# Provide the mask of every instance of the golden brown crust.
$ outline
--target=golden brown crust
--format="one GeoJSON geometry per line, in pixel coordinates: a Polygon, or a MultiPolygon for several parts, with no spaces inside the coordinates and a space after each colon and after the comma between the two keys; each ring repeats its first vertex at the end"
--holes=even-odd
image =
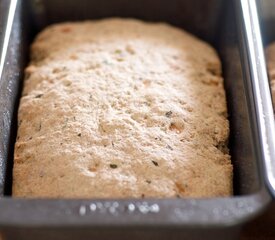
{"type": "Polygon", "coordinates": [[[32,46],[32,60],[26,71],[26,77],[18,115],[19,125],[17,142],[15,147],[13,181],[13,195],[23,197],[80,197],[95,198],[154,197],[202,197],[225,196],[232,194],[232,167],[226,146],[229,130],[220,62],[214,50],[207,44],[183,31],[165,24],[151,24],[135,20],[107,19],[77,23],[66,23],[50,26],[40,33],[32,46]]]}
{"type": "Polygon", "coordinates": [[[272,96],[273,102],[273,106],[275,106],[275,43],[271,43],[267,48],[266,50],[267,60],[268,71],[270,82],[272,96]]]}

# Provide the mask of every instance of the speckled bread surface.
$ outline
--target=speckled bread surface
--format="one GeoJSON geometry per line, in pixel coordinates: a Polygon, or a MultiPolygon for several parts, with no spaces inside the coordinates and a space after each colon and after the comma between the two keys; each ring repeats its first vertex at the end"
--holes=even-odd
{"type": "Polygon", "coordinates": [[[163,23],[148,23],[132,19],[106,19],[102,20],[56,24],[48,27],[37,36],[31,48],[31,61],[25,72],[25,81],[18,114],[18,132],[14,156],[13,185],[13,196],[20,197],[87,198],[206,197],[228,196],[232,194],[232,166],[227,147],[229,128],[221,68],[221,63],[214,49],[206,43],[184,31],[163,23]]]}

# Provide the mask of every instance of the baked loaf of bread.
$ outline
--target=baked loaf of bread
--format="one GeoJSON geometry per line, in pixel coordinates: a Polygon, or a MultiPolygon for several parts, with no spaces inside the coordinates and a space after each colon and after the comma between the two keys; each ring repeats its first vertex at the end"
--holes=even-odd
{"type": "Polygon", "coordinates": [[[266,52],[267,58],[267,62],[269,77],[271,89],[272,97],[273,101],[273,105],[275,108],[275,42],[273,42],[267,47],[266,52]]]}
{"type": "Polygon", "coordinates": [[[19,126],[14,157],[13,186],[13,195],[19,197],[92,198],[192,197],[203,197],[226,196],[232,194],[232,167],[227,147],[229,127],[220,61],[212,47],[180,29],[161,23],[146,23],[138,20],[126,19],[105,19],[105,20],[58,24],[48,27],[38,35],[31,48],[31,61],[26,70],[25,82],[18,115],[19,126]]]}

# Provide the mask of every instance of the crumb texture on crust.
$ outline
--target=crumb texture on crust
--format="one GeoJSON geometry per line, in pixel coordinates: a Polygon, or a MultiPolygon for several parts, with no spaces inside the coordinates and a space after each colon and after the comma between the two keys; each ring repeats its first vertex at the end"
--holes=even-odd
{"type": "Polygon", "coordinates": [[[13,195],[23,197],[107,198],[180,197],[206,197],[227,196],[232,194],[232,167],[227,147],[229,128],[220,61],[212,47],[184,31],[162,23],[148,23],[131,19],[106,19],[104,20],[57,24],[47,28],[38,35],[31,48],[31,61],[26,70],[23,93],[20,103],[18,118],[19,129],[15,148],[13,178],[13,195]]]}

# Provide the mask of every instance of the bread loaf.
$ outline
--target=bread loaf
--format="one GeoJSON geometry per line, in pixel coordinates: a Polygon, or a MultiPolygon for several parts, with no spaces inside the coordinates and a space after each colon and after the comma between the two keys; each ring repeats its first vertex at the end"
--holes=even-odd
{"type": "Polygon", "coordinates": [[[227,147],[229,127],[220,61],[214,49],[206,43],[184,31],[163,23],[148,23],[131,19],[106,19],[104,20],[56,24],[48,27],[37,36],[31,48],[31,61],[26,70],[23,92],[20,102],[18,117],[18,132],[14,156],[13,185],[13,195],[18,197],[89,198],[208,197],[227,196],[232,194],[232,167],[227,147]]]}
{"type": "Polygon", "coordinates": [[[275,106],[275,42],[273,42],[267,47],[266,52],[267,58],[267,62],[269,77],[271,90],[273,102],[273,106],[275,106]]]}

